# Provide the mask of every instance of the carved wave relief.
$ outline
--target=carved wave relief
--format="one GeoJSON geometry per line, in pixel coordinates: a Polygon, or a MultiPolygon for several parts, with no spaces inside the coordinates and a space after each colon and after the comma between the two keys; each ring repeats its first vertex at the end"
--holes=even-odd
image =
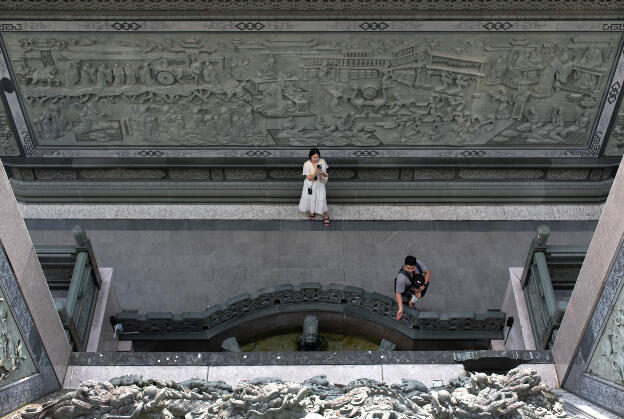
{"type": "Polygon", "coordinates": [[[79,37],[69,33],[7,33],[3,36],[38,145],[61,147],[119,147],[132,146],[219,147],[228,146],[339,147],[346,146],[377,147],[561,147],[586,145],[617,51],[618,33],[490,33],[486,34],[440,33],[260,33],[176,33],[135,33],[131,34],[85,33],[79,37]]]}

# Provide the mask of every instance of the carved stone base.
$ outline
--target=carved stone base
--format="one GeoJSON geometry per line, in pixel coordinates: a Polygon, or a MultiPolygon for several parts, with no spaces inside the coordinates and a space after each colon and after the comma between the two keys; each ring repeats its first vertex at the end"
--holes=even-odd
{"type": "MultiPolygon", "coordinates": [[[[154,202],[249,203],[293,203],[299,201],[302,185],[302,177],[298,168],[252,168],[103,168],[49,169],[11,168],[10,180],[17,199],[23,202],[154,202]]],[[[507,168],[503,169],[481,168],[403,168],[385,167],[373,169],[334,166],[330,174],[331,178],[327,188],[329,200],[334,203],[397,203],[416,204],[420,203],[513,202],[603,202],[612,184],[613,168],[507,168]]]]}

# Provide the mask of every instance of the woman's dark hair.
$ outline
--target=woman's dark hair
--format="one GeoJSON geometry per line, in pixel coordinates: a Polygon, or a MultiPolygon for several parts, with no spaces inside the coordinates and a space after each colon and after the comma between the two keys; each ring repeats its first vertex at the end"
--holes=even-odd
{"type": "Polygon", "coordinates": [[[310,159],[313,155],[318,154],[320,158],[321,156],[321,154],[319,149],[317,148],[311,148],[309,152],[309,157],[310,159]]]}

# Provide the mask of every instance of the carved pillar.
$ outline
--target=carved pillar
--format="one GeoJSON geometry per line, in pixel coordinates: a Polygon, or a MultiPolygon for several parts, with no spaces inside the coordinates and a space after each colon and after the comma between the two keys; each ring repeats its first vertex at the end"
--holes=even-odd
{"type": "Polygon", "coordinates": [[[621,163],[619,169],[602,213],[560,328],[553,350],[557,374],[564,388],[624,416],[624,332],[624,214],[621,207],[624,202],[624,163],[621,163]]]}
{"type": "Polygon", "coordinates": [[[70,347],[54,304],[31,240],[20,212],[3,167],[0,162],[0,367],[0,416],[25,403],[31,401],[59,388],[64,378],[70,351],[70,347]]]}

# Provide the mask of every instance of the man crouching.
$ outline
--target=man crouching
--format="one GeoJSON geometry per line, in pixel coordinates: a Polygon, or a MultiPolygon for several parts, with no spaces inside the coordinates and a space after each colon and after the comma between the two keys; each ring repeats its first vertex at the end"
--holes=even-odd
{"type": "Polygon", "coordinates": [[[395,319],[400,320],[403,314],[403,304],[408,303],[410,308],[414,308],[416,302],[425,295],[429,282],[431,274],[430,270],[421,262],[417,260],[414,256],[406,256],[404,266],[400,269],[395,281],[395,297],[399,308],[395,319]]]}

